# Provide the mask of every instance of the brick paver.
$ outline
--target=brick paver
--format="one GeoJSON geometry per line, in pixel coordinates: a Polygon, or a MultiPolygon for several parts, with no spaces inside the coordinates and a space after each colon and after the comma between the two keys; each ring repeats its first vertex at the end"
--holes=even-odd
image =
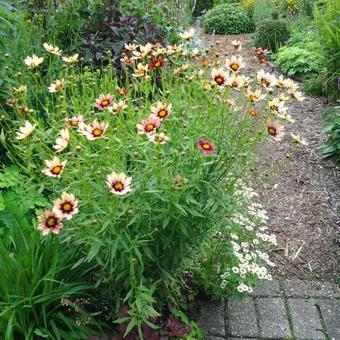
{"type": "Polygon", "coordinates": [[[293,280],[269,282],[255,290],[253,294],[243,301],[237,301],[230,299],[226,301],[226,309],[223,304],[203,302],[200,309],[199,324],[203,329],[207,340],[218,340],[227,339],[231,340],[242,339],[282,339],[315,340],[325,339],[340,340],[340,298],[339,289],[334,283],[324,282],[293,280]]]}

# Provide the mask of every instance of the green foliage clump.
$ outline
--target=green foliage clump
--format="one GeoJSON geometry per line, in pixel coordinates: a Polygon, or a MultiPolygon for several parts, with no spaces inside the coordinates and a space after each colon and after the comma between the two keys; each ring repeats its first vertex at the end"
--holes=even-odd
{"type": "Polygon", "coordinates": [[[289,33],[287,25],[284,20],[280,20],[268,19],[259,24],[256,29],[254,42],[255,46],[269,49],[275,52],[279,47],[281,45],[287,41],[289,37],[289,33]]]}
{"type": "Polygon", "coordinates": [[[211,9],[214,5],[214,1],[212,0],[197,0],[193,13],[193,16],[196,17],[200,16],[206,12],[207,11],[211,9]]]}
{"type": "Polygon", "coordinates": [[[328,157],[333,159],[337,162],[340,162],[340,107],[338,106],[326,110],[323,113],[324,117],[328,125],[322,132],[329,137],[325,143],[320,150],[323,155],[328,158],[328,157]]]}
{"type": "Polygon", "coordinates": [[[202,24],[206,32],[210,34],[214,33],[219,34],[233,34],[248,33],[253,31],[254,27],[253,23],[251,19],[247,14],[245,10],[239,6],[235,4],[223,4],[215,7],[209,11],[203,16],[202,20],[202,24]]]}
{"type": "Polygon", "coordinates": [[[315,6],[314,14],[315,24],[319,34],[318,36],[326,62],[325,66],[325,70],[321,75],[327,95],[337,100],[340,96],[339,82],[340,74],[340,27],[339,23],[340,11],[340,2],[336,0],[330,0],[320,5],[315,6]]]}
{"type": "Polygon", "coordinates": [[[323,70],[325,61],[324,57],[321,51],[322,49],[316,39],[314,31],[308,31],[301,33],[295,33],[288,41],[286,45],[278,49],[277,53],[273,56],[275,61],[280,68],[280,70],[290,76],[292,75],[305,76],[309,77],[318,74],[323,70]]]}

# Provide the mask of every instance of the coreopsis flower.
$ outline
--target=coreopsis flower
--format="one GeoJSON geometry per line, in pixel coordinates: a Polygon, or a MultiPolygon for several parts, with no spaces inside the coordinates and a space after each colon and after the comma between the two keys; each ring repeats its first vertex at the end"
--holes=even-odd
{"type": "Polygon", "coordinates": [[[298,87],[298,86],[294,81],[290,79],[286,79],[284,83],[283,87],[289,91],[289,92],[293,92],[297,91],[298,87]]]}
{"type": "Polygon", "coordinates": [[[145,67],[142,63],[138,63],[137,67],[138,68],[134,69],[134,73],[131,75],[134,77],[147,79],[151,76],[148,75],[148,65],[145,65],[145,67]]]}
{"type": "Polygon", "coordinates": [[[255,103],[260,101],[266,97],[266,94],[262,94],[261,90],[258,90],[252,91],[251,88],[247,88],[247,92],[246,95],[249,99],[251,102],[255,103]]]}
{"type": "Polygon", "coordinates": [[[117,90],[117,93],[121,96],[125,96],[127,95],[129,91],[128,89],[121,88],[117,90]]]}
{"type": "Polygon", "coordinates": [[[294,123],[295,121],[292,117],[292,116],[283,112],[281,112],[283,113],[280,112],[276,113],[276,115],[277,116],[291,123],[294,123]]]}
{"type": "Polygon", "coordinates": [[[142,122],[138,124],[137,125],[137,129],[139,134],[145,134],[147,135],[155,133],[157,129],[160,125],[160,119],[153,117],[149,117],[148,119],[140,121],[142,122]]]}
{"type": "Polygon", "coordinates": [[[228,86],[232,87],[235,90],[240,90],[241,88],[244,84],[243,77],[239,76],[235,74],[233,74],[228,80],[228,86]]]}
{"type": "Polygon", "coordinates": [[[120,100],[119,102],[113,102],[111,107],[108,109],[111,113],[115,114],[120,112],[127,108],[128,106],[124,100],[120,100]]]}
{"type": "Polygon", "coordinates": [[[50,234],[48,233],[59,234],[63,226],[60,216],[59,218],[56,213],[52,211],[48,210],[46,210],[42,215],[38,217],[39,225],[38,224],[38,229],[41,233],[44,236],[50,234]]]}
{"type": "Polygon", "coordinates": [[[222,88],[226,86],[228,82],[228,74],[220,68],[219,69],[213,68],[212,71],[211,76],[213,84],[218,86],[218,87],[222,88]]]}
{"type": "Polygon", "coordinates": [[[271,91],[276,84],[276,77],[273,75],[264,71],[265,70],[260,70],[257,74],[257,78],[259,82],[266,90],[271,91]]]}
{"type": "Polygon", "coordinates": [[[286,101],[290,98],[287,96],[286,97],[283,93],[279,93],[281,94],[278,94],[277,98],[280,98],[278,99],[282,101],[286,101]]]}
{"type": "Polygon", "coordinates": [[[13,98],[9,98],[6,102],[7,105],[11,107],[12,107],[17,104],[17,99],[13,98]]]}
{"type": "Polygon", "coordinates": [[[284,132],[284,127],[278,123],[276,122],[269,122],[267,125],[267,131],[272,138],[277,141],[281,141],[285,133],[284,132]]]}
{"type": "Polygon", "coordinates": [[[148,139],[152,142],[156,144],[164,144],[171,139],[167,136],[166,136],[163,132],[158,134],[156,133],[149,135],[148,134],[148,139]]]}
{"type": "Polygon", "coordinates": [[[50,93],[54,93],[58,92],[64,88],[65,84],[65,80],[63,79],[59,80],[56,80],[56,82],[51,84],[49,88],[48,89],[50,93]]]}
{"type": "Polygon", "coordinates": [[[252,108],[248,111],[251,117],[256,117],[260,114],[259,113],[257,109],[253,107],[254,108],[252,108]]]}
{"type": "Polygon", "coordinates": [[[48,176],[55,177],[60,177],[62,173],[63,172],[67,162],[66,160],[62,162],[60,161],[58,157],[55,157],[51,160],[46,160],[44,161],[47,167],[46,169],[42,170],[43,173],[48,176]]]}
{"type": "Polygon", "coordinates": [[[127,194],[127,193],[132,191],[131,185],[132,179],[131,177],[127,177],[124,173],[119,173],[113,172],[107,176],[107,181],[106,183],[111,190],[113,194],[121,196],[127,194]]]}
{"type": "Polygon", "coordinates": [[[215,153],[215,147],[210,141],[206,140],[198,140],[196,144],[198,149],[204,154],[208,154],[215,153]]]}
{"type": "Polygon", "coordinates": [[[74,116],[71,118],[66,118],[65,121],[66,122],[68,127],[71,128],[78,128],[80,123],[83,123],[84,119],[83,120],[83,116],[74,116]]]}
{"type": "Polygon", "coordinates": [[[61,50],[56,46],[50,45],[46,43],[44,43],[43,46],[47,52],[51,53],[52,54],[60,56],[62,52],[62,50],[61,50]]]}
{"type": "Polygon", "coordinates": [[[74,55],[67,57],[62,57],[62,60],[66,63],[70,64],[75,63],[78,61],[79,55],[80,54],[74,54],[74,55]]]}
{"type": "Polygon", "coordinates": [[[157,57],[165,55],[167,52],[167,50],[161,46],[156,46],[154,50],[153,50],[151,54],[153,54],[151,55],[157,57]]]}
{"type": "Polygon", "coordinates": [[[151,69],[158,69],[164,67],[166,65],[165,60],[161,57],[157,56],[159,57],[156,57],[150,60],[148,65],[150,68],[151,69]]]}
{"type": "Polygon", "coordinates": [[[162,102],[158,101],[156,104],[151,107],[152,116],[150,117],[156,118],[160,120],[162,120],[166,118],[171,114],[172,108],[172,104],[163,104],[162,102]]]}
{"type": "Polygon", "coordinates": [[[29,121],[25,121],[25,122],[24,126],[20,127],[19,130],[16,134],[17,134],[16,139],[19,140],[25,139],[27,137],[31,135],[34,131],[36,127],[36,124],[32,125],[29,121]]]}
{"type": "Polygon", "coordinates": [[[242,48],[242,42],[238,40],[233,40],[231,43],[231,44],[234,48],[236,51],[240,51],[242,48]]]}
{"type": "Polygon", "coordinates": [[[56,152],[60,152],[64,150],[69,144],[70,138],[69,130],[67,129],[62,129],[60,132],[60,137],[57,138],[55,142],[55,146],[54,144],[53,147],[56,151],[56,152]]]}
{"type": "Polygon", "coordinates": [[[226,99],[222,102],[228,106],[232,108],[236,108],[236,102],[232,99],[226,99]]]}
{"type": "Polygon", "coordinates": [[[242,78],[243,82],[243,86],[247,88],[248,88],[251,82],[253,82],[253,81],[250,77],[243,75],[239,76],[242,78]]]}
{"type": "Polygon", "coordinates": [[[101,94],[96,100],[95,105],[94,105],[97,109],[102,110],[109,108],[112,105],[113,101],[113,96],[110,94],[101,94]]]}
{"type": "Polygon", "coordinates": [[[95,140],[103,137],[108,127],[108,123],[104,122],[99,122],[95,119],[93,122],[87,125],[83,123],[79,125],[79,131],[89,140],[95,140]]]}
{"type": "Polygon", "coordinates": [[[33,69],[37,67],[43,62],[44,58],[42,57],[38,57],[35,55],[34,55],[31,57],[28,56],[24,61],[28,68],[33,69]]]}
{"type": "Polygon", "coordinates": [[[231,58],[227,58],[226,61],[226,67],[233,72],[239,72],[241,68],[245,66],[242,56],[239,57],[233,56],[231,58]]]}
{"type": "Polygon", "coordinates": [[[271,51],[267,49],[262,49],[261,47],[257,48],[253,47],[255,48],[252,48],[253,53],[254,52],[256,56],[260,57],[264,57],[271,53],[271,51]]]}
{"type": "Polygon", "coordinates": [[[276,85],[277,87],[281,88],[285,88],[286,86],[286,79],[283,79],[285,78],[281,75],[277,78],[276,85]]]}
{"type": "Polygon", "coordinates": [[[126,65],[132,65],[133,61],[134,60],[130,57],[126,55],[124,55],[123,58],[120,59],[121,62],[126,65]]]}
{"type": "Polygon", "coordinates": [[[306,140],[302,138],[298,135],[293,133],[290,133],[290,135],[294,142],[307,146],[308,144],[306,140]]]}
{"type": "Polygon", "coordinates": [[[260,57],[258,58],[261,65],[267,65],[268,63],[268,59],[264,57],[260,57]]]}
{"type": "Polygon", "coordinates": [[[184,40],[188,40],[192,39],[193,35],[194,37],[195,32],[194,28],[190,28],[189,30],[182,32],[184,33],[179,33],[180,38],[182,38],[184,40]]]}
{"type": "Polygon", "coordinates": [[[290,93],[291,97],[297,101],[304,101],[305,99],[305,98],[302,93],[298,91],[295,91],[290,93]]]}
{"type": "Polygon", "coordinates": [[[135,58],[140,59],[142,59],[146,57],[151,53],[152,49],[152,45],[149,43],[148,43],[144,46],[140,45],[139,47],[139,51],[137,50],[132,51],[133,54],[135,58]]]}
{"type": "Polygon", "coordinates": [[[131,52],[137,50],[138,46],[139,45],[128,43],[130,44],[126,44],[125,42],[124,47],[125,49],[131,52]]]}
{"type": "Polygon", "coordinates": [[[286,112],[288,108],[283,105],[285,104],[284,102],[279,100],[278,98],[275,98],[268,102],[268,104],[269,110],[273,113],[286,113],[286,112]]]}
{"type": "Polygon", "coordinates": [[[195,57],[199,56],[201,53],[199,49],[198,48],[194,48],[192,51],[192,56],[195,57]]]}
{"type": "Polygon", "coordinates": [[[18,111],[22,113],[33,113],[34,111],[34,110],[29,108],[26,106],[20,106],[19,108],[18,106],[18,111]]]}
{"type": "Polygon", "coordinates": [[[15,93],[19,94],[27,92],[27,85],[22,85],[17,88],[14,87],[12,88],[15,93]]]}
{"type": "Polygon", "coordinates": [[[53,201],[53,212],[60,218],[64,218],[68,220],[70,220],[73,216],[74,215],[78,213],[78,203],[73,194],[69,194],[65,192],[63,192],[60,198],[53,201]]]}

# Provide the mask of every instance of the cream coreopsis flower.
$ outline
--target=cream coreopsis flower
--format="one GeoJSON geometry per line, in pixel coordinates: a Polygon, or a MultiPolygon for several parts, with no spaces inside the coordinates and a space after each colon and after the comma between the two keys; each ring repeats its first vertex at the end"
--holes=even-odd
{"type": "Polygon", "coordinates": [[[61,218],[57,216],[57,214],[56,213],[52,211],[46,210],[42,215],[38,217],[39,225],[38,224],[38,229],[41,233],[44,236],[50,234],[48,233],[59,234],[62,228],[63,228],[63,224],[61,222],[61,218]]]}
{"type": "Polygon", "coordinates": [[[124,173],[119,173],[113,172],[107,176],[107,179],[106,183],[107,185],[110,189],[113,194],[121,196],[127,194],[127,193],[132,191],[131,185],[132,179],[131,177],[127,177],[124,173]]]}
{"type": "Polygon", "coordinates": [[[258,90],[252,91],[251,88],[247,88],[247,92],[246,95],[249,99],[251,102],[255,103],[260,101],[266,97],[266,94],[262,94],[261,90],[258,90]]]}
{"type": "Polygon", "coordinates": [[[284,83],[284,86],[283,87],[289,91],[287,92],[293,92],[297,91],[298,87],[298,86],[294,81],[290,79],[286,79],[284,83]]]}
{"type": "Polygon", "coordinates": [[[69,130],[67,129],[62,129],[60,132],[60,137],[57,138],[55,142],[55,146],[54,144],[53,147],[56,151],[56,152],[60,152],[64,150],[69,144],[70,138],[69,130]]]}
{"type": "Polygon", "coordinates": [[[35,55],[34,55],[31,57],[28,56],[24,61],[28,68],[33,69],[37,67],[43,62],[44,58],[42,57],[38,57],[35,55]]]}
{"type": "Polygon", "coordinates": [[[304,101],[305,99],[305,98],[302,93],[298,91],[295,91],[290,93],[291,97],[295,99],[297,101],[304,101]]]}
{"type": "Polygon", "coordinates": [[[145,67],[142,63],[138,63],[137,67],[138,68],[134,69],[134,73],[131,75],[134,77],[147,79],[151,77],[148,74],[148,65],[145,65],[145,67]]]}
{"type": "Polygon", "coordinates": [[[171,139],[167,136],[162,132],[163,133],[157,133],[149,135],[148,134],[148,139],[154,143],[157,144],[164,144],[171,139]]]}
{"type": "Polygon", "coordinates": [[[125,49],[132,52],[133,51],[137,50],[138,46],[139,45],[128,43],[130,44],[126,44],[125,42],[124,47],[125,49]]]}
{"type": "Polygon", "coordinates": [[[233,40],[231,43],[231,44],[235,49],[236,51],[240,51],[242,48],[242,42],[238,40],[233,40]]]}
{"type": "Polygon", "coordinates": [[[94,105],[97,109],[102,110],[109,108],[112,105],[113,101],[113,96],[110,94],[101,94],[96,100],[95,105],[94,105]]]}
{"type": "Polygon", "coordinates": [[[93,122],[88,125],[84,124],[83,123],[79,125],[79,131],[89,140],[95,140],[103,137],[108,127],[108,123],[104,122],[99,122],[95,119],[93,122]]]}
{"type": "Polygon", "coordinates": [[[160,46],[157,46],[152,52],[152,56],[156,57],[165,55],[167,52],[167,51],[164,47],[160,46]]]}
{"type": "Polygon", "coordinates": [[[231,58],[227,58],[226,61],[226,68],[227,68],[233,72],[239,72],[241,68],[245,66],[242,56],[239,57],[233,56],[231,58]]]}
{"type": "Polygon", "coordinates": [[[260,70],[257,74],[257,78],[259,82],[266,90],[271,91],[276,84],[276,77],[273,75],[269,73],[267,73],[263,70],[260,70]]]}
{"type": "Polygon", "coordinates": [[[172,104],[163,104],[162,102],[158,101],[156,104],[151,107],[151,111],[152,113],[151,117],[156,118],[160,120],[162,120],[166,118],[171,114],[172,108],[172,104]]]}
{"type": "Polygon", "coordinates": [[[134,57],[130,57],[126,55],[123,55],[123,58],[120,59],[121,62],[126,65],[132,65],[134,59],[132,58],[134,57]]]}
{"type": "Polygon", "coordinates": [[[46,160],[44,161],[47,167],[46,169],[42,170],[43,173],[48,176],[56,177],[60,177],[65,167],[67,162],[66,160],[62,162],[60,161],[58,157],[55,157],[51,160],[46,160]]]}
{"type": "Polygon", "coordinates": [[[148,43],[144,46],[140,45],[139,47],[139,51],[135,50],[132,52],[135,57],[142,59],[146,57],[151,53],[152,49],[152,45],[149,43],[148,43]]]}
{"type": "Polygon", "coordinates": [[[36,124],[32,125],[29,121],[25,121],[25,122],[24,126],[20,127],[19,130],[16,134],[17,134],[16,139],[19,140],[25,139],[27,137],[33,133],[36,127],[36,124]]]}
{"type": "Polygon", "coordinates": [[[290,98],[282,93],[280,93],[279,95],[278,93],[277,99],[278,97],[280,101],[286,101],[290,98]]]}
{"type": "Polygon", "coordinates": [[[66,122],[68,127],[71,128],[78,128],[81,122],[82,124],[84,120],[83,117],[84,116],[74,116],[71,118],[66,118],[65,121],[66,122]]]}
{"type": "Polygon", "coordinates": [[[50,93],[54,93],[58,92],[64,88],[65,86],[65,80],[63,79],[59,80],[56,80],[56,82],[51,84],[49,88],[48,89],[50,93]]]}
{"type": "Polygon", "coordinates": [[[27,85],[22,85],[17,88],[14,87],[12,88],[15,93],[19,94],[27,92],[27,85]]]}
{"type": "Polygon", "coordinates": [[[108,109],[111,113],[115,114],[120,112],[127,108],[128,106],[124,100],[120,100],[119,102],[113,102],[111,107],[108,109]]]}
{"type": "Polygon", "coordinates": [[[78,213],[78,203],[73,194],[69,194],[65,192],[63,192],[60,198],[53,201],[53,212],[60,218],[64,218],[68,220],[70,220],[73,216],[74,215],[78,213]]]}
{"type": "Polygon", "coordinates": [[[287,113],[285,112],[289,109],[283,105],[285,105],[285,103],[284,102],[279,100],[278,98],[271,99],[268,103],[269,110],[273,113],[287,113]]]}
{"type": "Polygon", "coordinates": [[[56,46],[50,45],[46,43],[44,43],[43,46],[47,52],[51,53],[52,54],[60,56],[62,52],[62,50],[61,50],[56,46]]]}
{"type": "Polygon", "coordinates": [[[269,122],[267,125],[267,131],[270,136],[275,140],[277,141],[281,141],[284,135],[285,135],[283,126],[276,122],[269,122]]]}
{"type": "Polygon", "coordinates": [[[193,35],[194,37],[195,32],[194,28],[190,28],[190,29],[183,32],[184,33],[179,33],[180,38],[182,38],[184,40],[188,40],[192,39],[193,35]]]}
{"type": "Polygon", "coordinates": [[[288,81],[285,79],[284,78],[281,74],[278,79],[277,77],[277,79],[276,86],[280,88],[284,88],[286,87],[286,83],[288,81]]]}
{"type": "Polygon", "coordinates": [[[147,118],[149,119],[143,120],[136,126],[139,134],[145,134],[147,135],[155,133],[161,122],[160,119],[152,117],[147,118]]]}
{"type": "Polygon", "coordinates": [[[78,61],[79,55],[80,54],[74,54],[74,55],[67,57],[62,57],[62,60],[66,63],[73,64],[71,63],[76,63],[78,61]]]}
{"type": "Polygon", "coordinates": [[[292,116],[283,112],[283,113],[278,112],[277,114],[276,112],[276,116],[280,117],[280,118],[285,120],[291,123],[294,123],[295,121],[292,117],[292,116]]]}
{"type": "Polygon", "coordinates": [[[228,81],[228,74],[220,68],[219,69],[213,68],[212,71],[211,76],[213,85],[217,85],[218,87],[223,88],[227,85],[228,81]]]}
{"type": "Polygon", "coordinates": [[[293,133],[290,133],[290,135],[294,142],[307,146],[308,144],[306,140],[302,138],[298,135],[293,133]]]}
{"type": "Polygon", "coordinates": [[[232,87],[235,90],[240,90],[240,88],[244,85],[244,81],[242,76],[239,76],[235,74],[233,74],[228,80],[228,86],[232,87]]]}

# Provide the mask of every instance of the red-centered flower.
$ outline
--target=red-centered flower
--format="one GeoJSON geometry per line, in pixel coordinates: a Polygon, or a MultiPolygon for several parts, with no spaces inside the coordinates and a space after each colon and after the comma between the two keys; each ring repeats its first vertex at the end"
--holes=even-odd
{"type": "Polygon", "coordinates": [[[158,69],[164,67],[166,64],[165,60],[161,57],[160,58],[159,56],[154,58],[149,61],[149,65],[150,69],[158,69]]]}
{"type": "Polygon", "coordinates": [[[267,127],[267,131],[270,136],[275,140],[277,141],[281,141],[284,135],[285,135],[283,126],[276,122],[268,122],[267,127]]]}
{"type": "Polygon", "coordinates": [[[113,101],[113,97],[111,94],[107,94],[105,95],[101,94],[96,100],[95,105],[96,108],[100,110],[103,110],[111,106],[113,101]]]}
{"type": "Polygon", "coordinates": [[[210,141],[206,140],[198,140],[197,143],[197,148],[204,154],[210,154],[215,152],[215,147],[210,141]]]}
{"type": "Polygon", "coordinates": [[[46,210],[43,215],[39,216],[38,219],[39,222],[38,229],[41,233],[44,236],[50,233],[56,234],[60,234],[59,233],[63,227],[63,224],[61,223],[61,219],[56,213],[52,211],[46,210]]]}
{"type": "Polygon", "coordinates": [[[78,213],[78,203],[73,194],[69,194],[65,192],[63,192],[61,198],[55,200],[53,203],[54,204],[53,211],[55,213],[61,218],[65,218],[68,220],[72,218],[72,216],[78,213]]]}
{"type": "Polygon", "coordinates": [[[160,124],[161,121],[157,118],[150,117],[150,118],[141,121],[141,123],[137,124],[137,129],[139,134],[145,134],[147,135],[155,133],[160,124]]]}

